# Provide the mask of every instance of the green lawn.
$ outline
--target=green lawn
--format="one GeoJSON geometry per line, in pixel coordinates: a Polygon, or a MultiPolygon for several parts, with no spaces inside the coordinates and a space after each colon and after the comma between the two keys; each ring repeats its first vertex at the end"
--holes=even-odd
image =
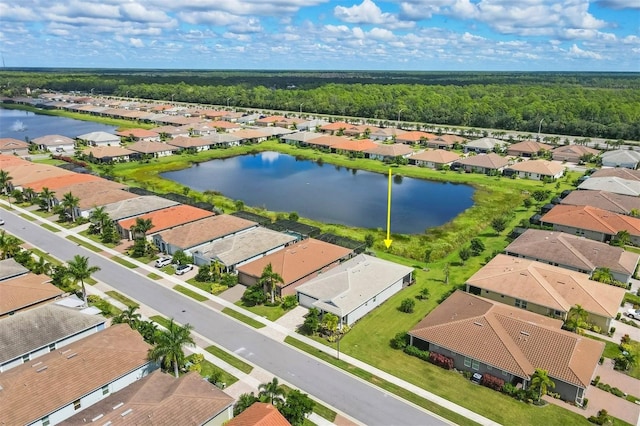
{"type": "Polygon", "coordinates": [[[259,305],[253,306],[249,306],[245,305],[242,301],[238,301],[234,304],[250,311],[255,314],[267,319],[271,321],[275,321],[283,315],[288,311],[284,310],[281,305],[273,306],[259,305]]]}
{"type": "Polygon", "coordinates": [[[57,228],[53,226],[46,223],[41,223],[40,226],[52,232],[59,232],[61,231],[57,228]]]}
{"type": "Polygon", "coordinates": [[[229,316],[234,318],[254,328],[262,328],[266,325],[262,323],[232,309],[228,308],[223,308],[222,312],[229,316]]]}
{"type": "Polygon", "coordinates": [[[121,257],[116,255],[117,256],[112,256],[111,259],[112,260],[130,269],[134,269],[138,267],[138,266],[121,257]]]}
{"type": "Polygon", "coordinates": [[[93,234],[88,231],[89,230],[85,230],[80,232],[79,233],[79,234],[97,243],[110,248],[114,248],[117,244],[118,243],[103,243],[101,240],[101,236],[98,234],[93,234]]]}
{"type": "Polygon", "coordinates": [[[203,302],[209,300],[207,297],[201,295],[201,294],[197,293],[192,290],[180,285],[176,285],[172,288],[179,292],[200,302],[203,302]]]}
{"type": "Polygon", "coordinates": [[[160,275],[154,273],[150,273],[146,276],[150,279],[154,280],[158,280],[162,278],[160,275]]]}
{"type": "MultiPolygon", "coordinates": [[[[233,384],[238,381],[238,378],[230,374],[206,360],[201,361],[201,368],[200,375],[204,378],[208,379],[214,375],[218,377],[219,382],[224,383],[227,387],[233,384]]],[[[190,356],[186,359],[188,360],[192,357],[190,356]]]]}
{"type": "Polygon", "coordinates": [[[253,367],[226,351],[219,348],[215,346],[208,346],[205,350],[220,359],[226,362],[246,374],[250,374],[253,369],[253,367]]]}
{"type": "Polygon", "coordinates": [[[139,304],[118,292],[114,290],[111,290],[104,293],[108,295],[129,307],[139,307],[139,304]]]}
{"type": "Polygon", "coordinates": [[[229,287],[218,283],[206,282],[202,282],[198,281],[194,278],[190,278],[185,282],[191,285],[200,289],[201,290],[214,295],[218,295],[230,288],[229,287]]]}
{"type": "Polygon", "coordinates": [[[66,238],[71,241],[94,252],[102,252],[102,249],[97,247],[78,238],[72,235],[70,235],[66,237],[66,238]]]}
{"type": "Polygon", "coordinates": [[[170,321],[170,320],[162,316],[158,315],[153,315],[155,316],[151,316],[150,319],[151,320],[166,328],[169,325],[170,321]]]}
{"type": "Polygon", "coordinates": [[[39,249],[34,247],[29,250],[34,254],[39,257],[43,257],[45,260],[53,265],[62,265],[62,262],[61,262],[57,259],[51,256],[50,254],[46,253],[39,249]]]}
{"type": "Polygon", "coordinates": [[[29,221],[34,221],[39,220],[30,215],[25,213],[21,213],[19,216],[29,221]]]}

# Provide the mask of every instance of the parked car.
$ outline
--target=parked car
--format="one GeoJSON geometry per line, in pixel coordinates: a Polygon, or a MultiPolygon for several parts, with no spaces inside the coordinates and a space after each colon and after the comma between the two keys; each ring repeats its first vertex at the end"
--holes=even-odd
{"type": "Polygon", "coordinates": [[[172,260],[172,258],[170,257],[161,257],[155,261],[155,267],[157,268],[161,268],[170,264],[171,264],[172,260]]]}
{"type": "Polygon", "coordinates": [[[471,378],[471,381],[474,383],[480,384],[482,380],[483,375],[479,373],[474,373],[471,378]]]}
{"type": "Polygon", "coordinates": [[[636,319],[640,319],[640,309],[636,309],[632,308],[626,312],[626,314],[629,318],[636,319]]]}
{"type": "Polygon", "coordinates": [[[178,265],[176,269],[176,274],[179,275],[185,274],[185,273],[190,271],[193,269],[193,265],[189,264],[185,264],[187,265],[178,265]]]}
{"type": "Polygon", "coordinates": [[[4,225],[5,223],[4,219],[0,218],[0,225],[4,225]]]}

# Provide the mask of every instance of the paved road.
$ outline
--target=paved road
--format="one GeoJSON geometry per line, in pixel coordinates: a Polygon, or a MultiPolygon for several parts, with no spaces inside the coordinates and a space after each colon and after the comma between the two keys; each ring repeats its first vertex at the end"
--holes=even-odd
{"type": "Polygon", "coordinates": [[[367,425],[442,425],[447,424],[423,410],[399,399],[360,380],[324,364],[315,359],[231,319],[225,315],[210,309],[199,303],[163,287],[135,272],[87,250],[64,238],[61,234],[45,231],[38,225],[10,213],[4,213],[7,230],[22,239],[62,260],[67,260],[78,254],[89,257],[91,265],[99,266],[101,270],[95,276],[121,292],[132,297],[169,317],[173,317],[177,322],[192,324],[197,332],[310,394],[326,402],[367,425]]]}

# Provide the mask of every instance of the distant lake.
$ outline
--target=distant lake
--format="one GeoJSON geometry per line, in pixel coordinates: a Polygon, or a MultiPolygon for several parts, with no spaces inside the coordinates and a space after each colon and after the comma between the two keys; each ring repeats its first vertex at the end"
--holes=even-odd
{"type": "Polygon", "coordinates": [[[30,140],[47,135],[60,135],[75,138],[80,135],[96,131],[101,131],[114,133],[117,127],[86,121],[79,120],[63,117],[43,115],[21,110],[4,109],[0,108],[0,138],[12,138],[24,141],[27,136],[30,140]]]}
{"type": "MultiPolygon", "coordinates": [[[[265,152],[258,154],[209,161],[183,170],[163,173],[162,176],[198,191],[215,190],[234,200],[241,200],[248,206],[261,207],[271,211],[296,212],[301,216],[325,223],[332,223],[365,228],[382,228],[386,231],[388,175],[352,169],[305,160],[298,160],[294,157],[276,152],[265,152]]],[[[400,179],[394,177],[392,189],[391,232],[409,234],[422,233],[428,228],[444,225],[473,204],[474,187],[461,184],[444,183],[404,177],[400,179]]]]}

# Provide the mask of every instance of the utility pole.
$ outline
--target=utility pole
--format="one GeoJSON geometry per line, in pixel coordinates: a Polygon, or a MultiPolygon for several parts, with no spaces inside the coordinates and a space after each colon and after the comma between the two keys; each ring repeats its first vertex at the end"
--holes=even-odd
{"type": "Polygon", "coordinates": [[[539,123],[539,127],[537,137],[537,141],[540,142],[540,138],[541,126],[544,119],[545,118],[542,118],[539,123]]]}

